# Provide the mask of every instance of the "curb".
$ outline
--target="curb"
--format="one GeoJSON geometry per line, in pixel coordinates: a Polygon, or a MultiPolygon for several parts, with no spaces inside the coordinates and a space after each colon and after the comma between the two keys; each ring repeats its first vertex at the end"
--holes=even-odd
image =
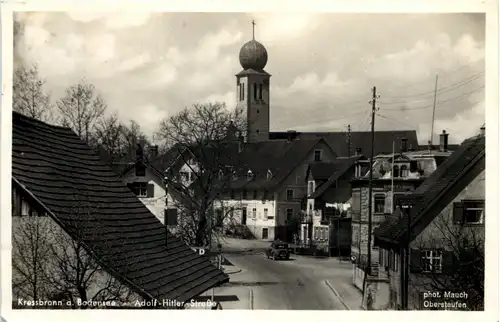
{"type": "Polygon", "coordinates": [[[226,275],[236,274],[242,272],[242,269],[238,269],[238,270],[230,272],[225,272],[226,275]]]}
{"type": "Polygon", "coordinates": [[[254,305],[253,290],[252,288],[249,288],[249,305],[248,303],[249,310],[253,310],[254,309],[254,305]]]}
{"type": "Polygon", "coordinates": [[[351,310],[351,308],[345,303],[343,299],[337,291],[330,283],[328,280],[324,280],[325,283],[335,295],[346,309],[347,310],[351,310]]]}

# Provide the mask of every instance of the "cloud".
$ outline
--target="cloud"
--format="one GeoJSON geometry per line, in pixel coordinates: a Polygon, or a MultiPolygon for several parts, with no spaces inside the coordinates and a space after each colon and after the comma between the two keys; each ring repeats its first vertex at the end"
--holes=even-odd
{"type": "Polygon", "coordinates": [[[232,45],[238,42],[242,39],[242,33],[240,32],[232,33],[228,31],[223,29],[218,31],[217,33],[210,33],[201,39],[192,55],[195,62],[202,63],[212,63],[217,62],[220,55],[221,50],[225,47],[232,45]]]}
{"type": "Polygon", "coordinates": [[[107,28],[112,29],[118,29],[136,27],[141,26],[147,23],[152,15],[151,13],[147,12],[138,11],[134,12],[116,12],[112,14],[104,12],[84,11],[76,11],[74,12],[68,12],[67,14],[72,20],[85,23],[89,23],[96,20],[103,22],[107,28]]]}
{"type": "Polygon", "coordinates": [[[127,59],[120,63],[117,69],[123,72],[132,71],[144,66],[152,61],[151,55],[147,52],[144,52],[128,59],[127,59]]]}
{"type": "MultiPolygon", "coordinates": [[[[435,120],[434,132],[436,133],[434,136],[434,141],[438,138],[438,134],[443,130],[449,133],[449,139],[450,143],[460,143],[467,138],[478,134],[481,126],[485,123],[485,106],[484,100],[473,105],[473,107],[458,114],[451,118],[441,118],[435,120]]],[[[431,127],[429,123],[418,125],[418,138],[426,143],[430,138],[431,127]]]]}
{"type": "Polygon", "coordinates": [[[283,13],[155,14],[154,20],[149,13],[101,13],[80,11],[66,14],[56,13],[23,13],[16,17],[25,23],[24,33],[19,38],[20,59],[39,63],[41,74],[48,79],[48,91],[59,93],[83,76],[95,84],[112,110],[117,110],[122,119],[133,118],[148,131],[164,115],[171,115],[191,104],[221,101],[230,107],[236,104],[235,74],[239,71],[238,53],[241,46],[251,38],[251,18],[256,22],[256,38],[268,48],[269,60],[266,70],[271,73],[271,130],[286,130],[292,128],[305,131],[344,130],[349,123],[354,130],[369,130],[371,88],[377,85],[379,114],[388,118],[377,117],[376,130],[417,128],[424,142],[430,130],[435,73],[439,74],[439,89],[436,113],[436,129],[447,126],[454,130],[447,122],[463,122],[468,119],[473,120],[475,114],[465,114],[475,108],[475,103],[484,100],[484,92],[479,87],[484,84],[484,76],[465,84],[457,84],[484,70],[484,27],[463,15],[413,15],[402,15],[283,13]]]}
{"type": "Polygon", "coordinates": [[[255,13],[249,15],[256,20],[256,39],[262,42],[290,41],[291,40],[302,37],[303,35],[311,32],[320,26],[321,22],[318,15],[307,13],[255,13]]]}

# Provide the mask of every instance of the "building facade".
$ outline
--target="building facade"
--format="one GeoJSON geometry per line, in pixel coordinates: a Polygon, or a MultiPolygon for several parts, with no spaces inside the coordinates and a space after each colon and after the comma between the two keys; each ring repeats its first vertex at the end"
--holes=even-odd
{"type": "Polygon", "coordinates": [[[372,202],[371,207],[372,211],[371,218],[372,232],[369,234],[369,191],[370,173],[362,170],[364,160],[357,163],[358,169],[355,173],[361,176],[352,181],[352,229],[351,252],[354,258],[353,273],[353,283],[362,290],[366,282],[365,273],[368,266],[370,266],[369,278],[377,278],[379,267],[379,248],[373,244],[373,231],[393,213],[395,208],[395,198],[399,195],[405,195],[414,191],[426,178],[430,176],[451,153],[447,148],[446,144],[436,150],[410,151],[405,147],[407,141],[403,138],[400,143],[403,147],[401,153],[379,155],[374,157],[372,181],[372,202]],[[368,242],[370,234],[371,236],[370,258],[368,258],[368,242]]]}
{"type": "Polygon", "coordinates": [[[484,270],[485,176],[485,153],[484,136],[479,136],[467,140],[412,194],[401,198],[398,202],[402,212],[383,223],[375,233],[375,244],[380,247],[379,280],[374,291],[377,307],[393,309],[454,310],[484,310],[484,270]],[[411,231],[409,253],[405,247],[409,226],[411,231]],[[433,298],[426,295],[433,292],[442,294],[441,298],[433,298]]]}

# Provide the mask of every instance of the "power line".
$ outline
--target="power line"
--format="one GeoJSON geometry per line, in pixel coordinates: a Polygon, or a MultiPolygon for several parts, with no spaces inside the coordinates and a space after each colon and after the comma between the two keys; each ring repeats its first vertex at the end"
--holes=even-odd
{"type": "MultiPolygon", "coordinates": [[[[450,85],[437,90],[437,92],[442,93],[449,92],[453,90],[464,86],[478,79],[486,73],[483,72],[478,74],[477,74],[450,85]]],[[[434,95],[434,91],[428,91],[426,92],[425,92],[413,94],[402,96],[388,96],[388,98],[404,99],[407,98],[425,96],[434,95]]],[[[393,102],[396,103],[400,103],[398,102],[393,102]]]]}
{"type": "MultiPolygon", "coordinates": [[[[472,91],[465,93],[459,96],[454,97],[443,101],[438,101],[440,102],[436,104],[436,106],[440,106],[444,104],[445,103],[453,101],[460,100],[473,94],[477,92],[478,92],[485,87],[485,85],[481,85],[481,86],[477,88],[472,91]]],[[[401,108],[402,107],[394,108],[384,108],[384,110],[397,111],[401,111],[416,110],[423,109],[431,107],[433,107],[433,104],[426,104],[428,105],[419,106],[408,108],[405,107],[401,108]]],[[[405,102],[406,105],[409,102],[405,102]]]]}

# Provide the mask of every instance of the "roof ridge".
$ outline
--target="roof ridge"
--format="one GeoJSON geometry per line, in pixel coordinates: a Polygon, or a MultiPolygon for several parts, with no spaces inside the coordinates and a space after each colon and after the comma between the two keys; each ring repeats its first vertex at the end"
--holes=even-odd
{"type": "MultiPolygon", "coordinates": [[[[445,185],[437,195],[436,197],[432,198],[430,202],[422,209],[419,212],[416,216],[412,216],[412,222],[416,222],[416,217],[421,218],[423,214],[425,214],[428,210],[430,208],[436,204],[444,194],[448,192],[451,187],[467,173],[469,172],[472,167],[476,165],[478,161],[484,157],[485,153],[485,149],[482,149],[473,159],[468,162],[466,166],[445,185]]],[[[406,226],[399,234],[398,232],[397,238],[399,238],[406,233],[406,226]]],[[[445,178],[440,178],[436,183],[440,181],[445,178]]],[[[413,223],[410,223],[411,226],[414,226],[413,223]]],[[[408,216],[404,217],[408,219],[408,216]]]]}
{"type": "Polygon", "coordinates": [[[40,124],[44,126],[51,127],[59,129],[69,130],[74,133],[72,129],[70,127],[64,126],[56,125],[42,121],[33,117],[29,116],[26,115],[16,111],[13,111],[13,116],[15,116],[21,119],[25,119],[27,121],[35,122],[40,124]]]}

